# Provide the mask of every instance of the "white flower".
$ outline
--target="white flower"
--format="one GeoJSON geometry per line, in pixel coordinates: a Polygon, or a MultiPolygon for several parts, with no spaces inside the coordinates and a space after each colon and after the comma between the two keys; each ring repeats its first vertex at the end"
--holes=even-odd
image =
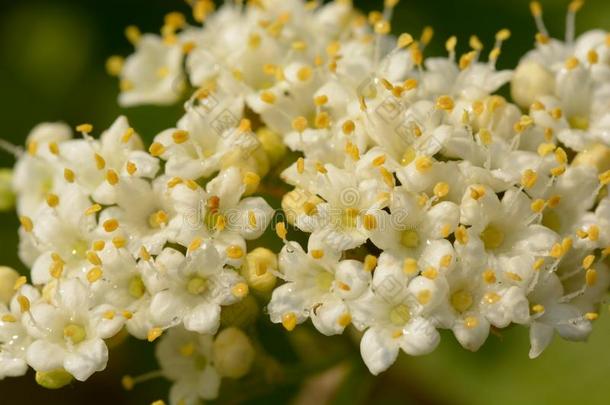
{"type": "Polygon", "coordinates": [[[256,239],[264,232],[271,220],[273,210],[262,197],[252,197],[242,198],[246,190],[246,184],[252,177],[252,173],[242,174],[238,168],[231,167],[209,182],[204,190],[195,183],[187,181],[183,184],[177,184],[172,191],[172,198],[176,212],[181,221],[178,234],[176,240],[186,247],[194,241],[211,240],[218,250],[226,253],[230,264],[235,265],[240,265],[246,253],[246,240],[256,239]]]}
{"type": "Polygon", "coordinates": [[[402,269],[391,266],[385,266],[380,262],[374,273],[371,288],[360,298],[350,304],[354,325],[360,329],[366,329],[360,343],[360,349],[363,360],[371,372],[376,375],[390,367],[396,359],[400,349],[410,355],[422,355],[431,352],[439,344],[440,336],[431,320],[420,315],[422,308],[415,297],[406,288],[408,279],[402,269]]]}
{"type": "Polygon", "coordinates": [[[348,302],[356,298],[366,290],[371,278],[371,269],[367,269],[364,263],[353,260],[339,260],[339,255],[331,250],[324,248],[324,242],[310,236],[307,254],[297,243],[288,242],[280,252],[279,261],[280,276],[287,282],[274,290],[267,308],[273,323],[281,323],[289,330],[310,318],[317,330],[326,335],[341,334],[351,320],[348,302]]]}
{"type": "Polygon", "coordinates": [[[169,327],[182,323],[187,330],[195,331],[201,333],[215,333],[219,326],[221,305],[230,305],[240,300],[248,291],[247,286],[235,271],[226,267],[224,260],[210,243],[191,250],[184,256],[176,250],[169,248],[164,249],[155,261],[157,272],[156,286],[151,288],[153,296],[149,311],[154,322],[163,327],[169,327]]]}
{"type": "Polygon", "coordinates": [[[36,302],[39,298],[40,294],[36,289],[28,285],[23,285],[15,294],[8,307],[4,303],[0,303],[0,381],[6,377],[15,377],[24,375],[27,371],[26,352],[32,341],[22,323],[22,319],[23,315],[21,306],[19,302],[24,297],[29,302],[36,302]]]}
{"type": "Polygon", "coordinates": [[[24,322],[28,332],[35,341],[28,347],[26,356],[28,364],[37,371],[49,371],[63,368],[78,380],[83,381],[89,378],[94,372],[103,370],[106,366],[108,351],[103,339],[111,337],[116,334],[122,325],[122,320],[114,315],[108,304],[95,307],[91,306],[90,292],[87,286],[77,279],[61,280],[56,289],[55,296],[51,303],[41,302],[33,304],[24,322]]]}
{"type": "Polygon", "coordinates": [[[180,327],[175,327],[162,337],[156,348],[156,356],[164,376],[173,382],[169,395],[171,405],[183,404],[188,405],[195,405],[200,403],[202,399],[207,400],[215,399],[218,395],[221,379],[213,364],[214,355],[212,335],[190,332],[180,327]]]}
{"type": "Polygon", "coordinates": [[[122,91],[119,97],[119,103],[123,106],[131,106],[148,103],[153,104],[169,104],[178,100],[181,94],[184,79],[182,70],[183,52],[180,44],[167,44],[162,37],[151,34],[144,34],[136,44],[136,52],[127,58],[120,74],[122,91]]]}

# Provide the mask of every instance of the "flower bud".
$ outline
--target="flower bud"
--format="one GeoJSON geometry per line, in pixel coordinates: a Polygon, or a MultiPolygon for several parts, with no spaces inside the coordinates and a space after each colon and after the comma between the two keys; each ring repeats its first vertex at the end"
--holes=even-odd
{"type": "Polygon", "coordinates": [[[527,108],[542,96],[553,94],[555,85],[555,79],[551,72],[537,62],[531,61],[523,61],[518,66],[514,73],[511,83],[511,96],[518,105],[523,108],[527,108]]]}
{"type": "Polygon", "coordinates": [[[213,344],[214,352],[214,365],[219,374],[224,377],[235,378],[241,378],[249,372],[254,359],[255,351],[248,337],[238,328],[231,327],[223,330],[218,334],[213,344]]]}
{"type": "Polygon", "coordinates": [[[19,276],[19,274],[13,269],[9,267],[4,266],[0,266],[0,303],[8,304],[12,297],[14,293],[14,287],[15,283],[19,276]]]}
{"type": "Polygon", "coordinates": [[[58,389],[63,387],[69,384],[73,380],[73,376],[63,369],[56,369],[54,370],[46,371],[42,372],[40,371],[36,372],[35,379],[38,384],[43,387],[49,389],[58,389]]]}
{"type": "Polygon", "coordinates": [[[253,250],[247,254],[246,259],[241,271],[242,275],[246,280],[248,284],[253,290],[261,292],[268,292],[272,290],[276,283],[276,276],[272,273],[278,269],[277,257],[271,250],[260,247],[253,250]]]}
{"type": "Polygon", "coordinates": [[[12,188],[12,184],[13,170],[4,168],[0,170],[0,212],[7,211],[11,210],[14,206],[15,202],[15,195],[12,188]]]}
{"type": "Polygon", "coordinates": [[[265,127],[258,129],[256,134],[263,148],[267,155],[271,165],[273,166],[280,162],[286,153],[286,147],[281,136],[278,134],[265,127]]]}

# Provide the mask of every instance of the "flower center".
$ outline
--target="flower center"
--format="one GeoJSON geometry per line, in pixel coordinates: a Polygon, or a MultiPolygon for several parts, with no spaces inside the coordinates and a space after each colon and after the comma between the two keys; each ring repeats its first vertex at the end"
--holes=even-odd
{"type": "Polygon", "coordinates": [[[356,227],[358,215],[359,213],[357,208],[346,208],[343,212],[341,218],[341,224],[342,228],[352,228],[356,227]]]}
{"type": "Polygon", "coordinates": [[[134,276],[134,277],[130,279],[128,286],[128,291],[131,296],[136,299],[140,298],[145,294],[146,290],[145,286],[141,277],[139,276],[134,276]]]}
{"type": "Polygon", "coordinates": [[[588,117],[582,116],[573,116],[568,118],[568,122],[569,122],[571,128],[577,129],[586,130],[589,128],[589,121],[588,117]]]}
{"type": "Polygon", "coordinates": [[[468,310],[472,306],[473,302],[473,298],[471,294],[467,291],[463,290],[459,290],[452,295],[450,300],[452,307],[458,312],[462,313],[468,310]]]}
{"type": "Polygon", "coordinates": [[[319,289],[323,291],[329,291],[331,287],[334,280],[334,276],[330,273],[326,271],[320,271],[316,277],[316,283],[319,289]]]}
{"type": "Polygon", "coordinates": [[[390,312],[390,321],[395,325],[400,326],[406,324],[410,319],[410,312],[408,306],[401,304],[394,307],[390,312]]]}
{"type": "Polygon", "coordinates": [[[497,227],[490,224],[485,229],[480,235],[480,237],[484,244],[486,250],[491,250],[499,248],[502,244],[504,240],[505,236],[503,231],[497,227]]]}
{"type": "Polygon", "coordinates": [[[77,344],[85,340],[86,334],[85,328],[77,324],[71,323],[65,326],[63,331],[64,337],[70,340],[73,344],[77,344]]]}
{"type": "Polygon", "coordinates": [[[75,257],[76,258],[85,258],[89,245],[87,242],[81,239],[77,239],[72,246],[71,255],[75,257]]]}
{"type": "Polygon", "coordinates": [[[187,290],[190,294],[197,295],[198,295],[204,292],[207,288],[207,282],[204,278],[196,276],[191,278],[187,284],[187,290]]]}
{"type": "Polygon", "coordinates": [[[401,235],[400,241],[402,245],[408,248],[416,248],[420,245],[420,240],[419,235],[417,231],[412,229],[408,229],[408,230],[403,231],[401,235]]]}
{"type": "Polygon", "coordinates": [[[162,210],[159,210],[150,215],[148,219],[148,223],[151,229],[158,229],[164,226],[168,223],[169,218],[166,212],[162,210]]]}

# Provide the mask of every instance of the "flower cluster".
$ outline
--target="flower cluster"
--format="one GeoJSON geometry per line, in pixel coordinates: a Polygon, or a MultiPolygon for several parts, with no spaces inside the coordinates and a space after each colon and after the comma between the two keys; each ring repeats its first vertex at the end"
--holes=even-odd
{"type": "Polygon", "coordinates": [[[240,305],[254,289],[272,321],[290,331],[309,319],[322,335],[342,334],[348,326],[359,332],[362,359],[374,375],[392,366],[401,350],[412,356],[430,353],[440,343],[439,329],[450,329],[464,349],[478,350],[492,330],[518,324],[530,327],[531,357],[539,356],[556,333],[568,340],[586,340],[610,280],[606,257],[610,252],[610,55],[610,34],[596,29],[574,39],[574,19],[583,1],[569,3],[565,41],[549,38],[538,1],[530,4],[538,28],[535,49],[525,55],[515,70],[496,70],[496,62],[511,31],[500,30],[489,53],[475,35],[468,40],[469,51],[458,56],[456,36],[446,40],[447,57],[423,57],[434,31],[427,27],[418,39],[409,34],[391,36],[391,15],[398,1],[386,0],[383,11],[362,15],[347,1],[260,0],[227,2],[216,11],[210,0],[192,0],[194,26],[180,13],[168,13],[160,34],[141,34],[135,26],[125,31],[136,52],[127,58],[111,57],[106,68],[120,78],[120,105],[184,103],[185,113],[174,126],[157,134],[149,149],[123,116],[96,139],[89,124],[77,126],[78,138],[63,124],[41,124],[32,131],[14,169],[13,183],[20,222],[20,257],[31,269],[31,284],[10,269],[2,270],[0,305],[0,377],[24,374],[28,365],[36,370],[39,383],[57,387],[73,378],[84,380],[107,365],[107,340],[125,330],[138,339],[157,340],[162,373],[174,382],[170,397],[172,403],[192,403],[217,396],[221,377],[238,378],[248,373],[254,354],[249,338],[237,328],[224,328],[216,337],[225,311],[240,305]],[[253,243],[272,225],[284,245],[278,255],[253,243]],[[284,221],[274,221],[275,210],[260,195],[264,187],[279,190],[284,221]],[[307,251],[288,235],[308,234],[307,251]],[[496,92],[509,83],[514,103],[496,92]]]}

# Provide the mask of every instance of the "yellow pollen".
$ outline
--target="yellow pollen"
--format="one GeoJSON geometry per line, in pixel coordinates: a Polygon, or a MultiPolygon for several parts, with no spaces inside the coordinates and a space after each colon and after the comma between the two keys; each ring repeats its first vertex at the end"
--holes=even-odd
{"type": "Polygon", "coordinates": [[[30,309],[30,302],[28,298],[23,295],[18,295],[17,298],[17,302],[19,303],[20,307],[20,311],[23,313],[28,312],[30,309]]]}
{"type": "Polygon", "coordinates": [[[93,205],[85,210],[85,215],[88,216],[96,214],[96,213],[101,211],[102,209],[101,205],[97,204],[93,204],[93,205]]]}
{"type": "Polygon", "coordinates": [[[17,291],[18,290],[27,282],[27,278],[25,276],[21,276],[19,277],[18,277],[13,286],[13,290],[17,291]]]}
{"type": "Polygon", "coordinates": [[[149,252],[146,248],[145,246],[141,246],[139,252],[139,257],[144,261],[149,261],[151,258],[151,256],[149,252]]]}
{"type": "Polygon", "coordinates": [[[472,329],[477,327],[478,325],[478,319],[475,317],[469,316],[464,319],[465,325],[467,328],[472,329]]]}
{"type": "Polygon", "coordinates": [[[587,58],[588,62],[592,65],[598,63],[599,59],[598,53],[594,50],[592,49],[593,50],[589,50],[587,54],[587,58]]]}
{"type": "Polygon", "coordinates": [[[592,241],[597,241],[599,238],[599,227],[596,225],[590,225],[587,232],[588,234],[588,239],[592,241]]]}
{"type": "Polygon", "coordinates": [[[488,269],[483,272],[482,275],[483,280],[488,284],[492,284],[496,282],[496,278],[495,274],[493,270],[488,269]]]}
{"type": "Polygon", "coordinates": [[[253,33],[249,35],[247,44],[249,48],[254,49],[258,49],[261,44],[262,40],[261,36],[255,33],[253,33]]]}
{"type": "Polygon", "coordinates": [[[136,164],[130,161],[129,160],[126,164],[126,170],[129,175],[133,175],[136,173],[137,169],[137,168],[136,164]]]}
{"type": "Polygon", "coordinates": [[[55,207],[60,204],[59,203],[60,201],[58,196],[54,194],[48,194],[46,198],[46,202],[49,207],[55,207]]]}
{"type": "Polygon", "coordinates": [[[114,170],[111,169],[107,171],[106,176],[106,180],[109,184],[114,186],[114,185],[118,184],[119,180],[119,176],[118,175],[114,170]]]}
{"type": "Polygon", "coordinates": [[[437,198],[442,198],[446,196],[449,192],[450,188],[448,183],[444,182],[439,182],[434,186],[433,190],[434,194],[437,198]]]}
{"type": "Polygon", "coordinates": [[[277,234],[280,239],[285,240],[286,240],[287,232],[286,227],[284,222],[278,222],[275,227],[276,234],[277,234]]]}
{"type": "Polygon", "coordinates": [[[152,342],[154,341],[162,335],[163,331],[161,328],[157,327],[153,328],[151,328],[147,333],[147,338],[148,342],[152,342]]]}
{"type": "Polygon", "coordinates": [[[546,156],[555,150],[556,146],[554,144],[550,143],[542,143],[538,146],[537,151],[537,153],[542,157],[546,156]]]}
{"type": "Polygon", "coordinates": [[[468,243],[469,237],[466,229],[464,226],[460,225],[454,232],[455,238],[460,244],[464,245],[468,243]]]}
{"type": "Polygon", "coordinates": [[[102,262],[99,256],[93,251],[89,251],[86,253],[86,257],[89,262],[93,265],[96,266],[101,266],[102,264],[102,262]]]}
{"type": "Polygon", "coordinates": [[[231,259],[239,259],[243,257],[244,253],[243,249],[239,246],[235,245],[232,245],[226,248],[226,250],[227,256],[231,259]]]}
{"type": "Polygon", "coordinates": [[[543,305],[539,304],[536,304],[532,306],[532,312],[537,313],[543,313],[545,311],[545,307],[543,305]]]}
{"type": "Polygon", "coordinates": [[[427,171],[432,168],[433,163],[431,158],[426,156],[422,156],[415,158],[415,169],[421,173],[423,173],[427,171]]]}
{"type": "Polygon", "coordinates": [[[64,179],[69,183],[73,183],[75,180],[75,174],[71,169],[65,168],[64,171],[64,179]]]}
{"type": "Polygon", "coordinates": [[[91,124],[85,123],[86,124],[81,124],[76,127],[76,131],[79,132],[86,134],[88,134],[93,131],[93,127],[91,124]]]}
{"type": "Polygon", "coordinates": [[[501,299],[501,296],[494,292],[489,292],[484,295],[484,301],[488,304],[493,304],[497,302],[501,299]]]}
{"type": "Polygon", "coordinates": [[[582,266],[585,269],[589,269],[593,263],[595,259],[595,256],[593,255],[588,255],[583,259],[582,266]]]}
{"type": "Polygon", "coordinates": [[[443,256],[442,256],[439,262],[439,266],[442,267],[446,268],[449,267],[453,258],[452,255],[448,254],[443,256]]]}
{"type": "Polygon", "coordinates": [[[555,177],[560,176],[566,171],[566,167],[565,165],[561,165],[550,170],[550,174],[555,177]]]}
{"type": "Polygon", "coordinates": [[[165,151],[165,146],[160,143],[156,142],[155,142],[149,147],[149,152],[153,157],[157,157],[162,155],[165,151]]]}
{"type": "Polygon", "coordinates": [[[103,275],[102,269],[99,267],[94,267],[88,271],[86,277],[89,282],[89,283],[93,283],[99,280],[103,275]]]}
{"type": "Polygon", "coordinates": [[[511,34],[510,30],[506,29],[502,29],[496,33],[495,38],[498,41],[505,41],[510,38],[511,34]]]}
{"type": "Polygon", "coordinates": [[[589,320],[590,321],[594,321],[598,319],[599,318],[599,314],[594,312],[589,312],[585,314],[585,319],[589,320]]]}
{"type": "Polygon", "coordinates": [[[447,111],[452,111],[455,105],[454,101],[453,100],[450,96],[444,95],[439,97],[438,97],[436,101],[436,108],[447,111]]]}
{"type": "Polygon", "coordinates": [[[486,192],[485,188],[482,186],[474,186],[470,187],[470,196],[473,200],[477,201],[483,197],[485,196],[486,192]]]}
{"type": "Polygon", "coordinates": [[[189,139],[189,132],[185,130],[176,130],[172,135],[172,137],[173,141],[177,144],[181,144],[187,142],[189,139]]]}
{"type": "Polygon", "coordinates": [[[438,276],[438,270],[435,268],[431,266],[430,266],[423,270],[421,274],[425,277],[431,280],[433,280],[437,278],[438,276]]]}
{"type": "Polygon", "coordinates": [[[539,271],[542,267],[546,261],[542,258],[536,260],[533,266],[533,268],[535,271],[539,271]]]}
{"type": "Polygon", "coordinates": [[[346,327],[351,323],[352,319],[351,315],[348,313],[343,313],[342,316],[341,314],[337,320],[337,323],[342,327],[346,327]]]}
{"type": "Polygon", "coordinates": [[[398,48],[402,49],[405,48],[413,43],[414,41],[413,37],[409,34],[407,33],[403,33],[398,37],[397,44],[398,48]]]}
{"type": "Polygon", "coordinates": [[[598,276],[597,277],[597,272],[595,269],[589,268],[588,270],[587,268],[585,275],[585,279],[586,285],[590,287],[596,284],[598,276]]]}
{"type": "Polygon", "coordinates": [[[536,184],[537,180],[537,174],[534,170],[530,169],[526,169],[523,173],[521,179],[521,184],[524,188],[529,189],[531,188],[536,184]]]}
{"type": "Polygon", "coordinates": [[[249,289],[247,284],[242,282],[235,284],[231,289],[232,294],[236,297],[238,298],[242,298],[248,295],[249,289]]]}
{"type": "Polygon", "coordinates": [[[0,319],[2,322],[13,323],[17,321],[17,320],[13,315],[9,314],[4,314],[0,319]]]}
{"type": "Polygon", "coordinates": [[[542,9],[541,4],[537,1],[532,1],[530,4],[530,9],[531,13],[534,17],[538,17],[542,15],[542,9]]]}
{"type": "Polygon", "coordinates": [[[267,91],[263,91],[260,95],[260,99],[264,102],[268,104],[274,104],[276,100],[276,97],[274,93],[267,91]]]}
{"type": "Polygon", "coordinates": [[[565,62],[565,68],[569,70],[572,70],[579,66],[579,60],[575,57],[569,57],[565,62]]]}
{"type": "Polygon", "coordinates": [[[19,219],[21,225],[25,231],[29,233],[30,232],[33,230],[33,223],[31,219],[29,217],[25,216],[20,216],[19,219]]]}
{"type": "Polygon", "coordinates": [[[120,237],[114,237],[112,240],[113,245],[118,249],[122,248],[126,246],[126,242],[125,238],[118,236],[120,237]]]}
{"type": "Polygon", "coordinates": [[[481,128],[479,132],[479,137],[482,144],[486,146],[492,144],[492,135],[490,131],[484,128],[481,128]]]}
{"type": "Polygon", "coordinates": [[[408,275],[413,275],[417,273],[418,269],[417,261],[415,259],[411,258],[406,258],[403,263],[403,272],[408,275]]]}
{"type": "Polygon", "coordinates": [[[320,113],[316,115],[314,122],[316,128],[321,129],[327,129],[330,125],[330,117],[328,113],[326,112],[320,112],[320,113]]]}
{"type": "Polygon", "coordinates": [[[381,155],[374,158],[372,162],[373,166],[379,166],[383,165],[386,161],[386,157],[385,155],[381,155]]]}
{"type": "Polygon", "coordinates": [[[200,248],[203,242],[201,238],[196,238],[192,240],[188,247],[188,250],[192,252],[200,248]]]}
{"type": "Polygon", "coordinates": [[[518,282],[522,281],[522,277],[518,275],[519,274],[512,272],[508,272],[508,271],[504,273],[508,278],[514,281],[518,282]]]}
{"type": "Polygon", "coordinates": [[[54,155],[59,155],[59,148],[56,142],[50,142],[48,145],[49,152],[54,155]]]}
{"type": "Polygon", "coordinates": [[[419,292],[418,293],[416,297],[417,300],[421,305],[425,305],[430,301],[432,294],[430,290],[423,290],[419,292]]]}
{"type": "Polygon", "coordinates": [[[281,322],[284,328],[288,331],[293,331],[296,326],[297,318],[296,314],[292,312],[288,312],[282,316],[281,322]]]}
{"type": "Polygon", "coordinates": [[[300,68],[297,73],[297,78],[301,81],[306,81],[310,79],[313,73],[312,69],[310,67],[306,66],[301,68],[300,68]]]}
{"type": "Polygon", "coordinates": [[[364,260],[364,264],[363,266],[365,271],[370,272],[374,270],[377,265],[377,257],[376,257],[372,255],[367,255],[364,260]]]}
{"type": "Polygon", "coordinates": [[[113,232],[118,229],[119,225],[119,223],[117,219],[112,218],[105,221],[104,220],[103,226],[104,230],[109,233],[112,232],[113,232]]]}
{"type": "Polygon", "coordinates": [[[536,213],[540,213],[544,210],[546,202],[542,199],[537,199],[533,201],[530,206],[531,210],[536,213]]]}
{"type": "Polygon", "coordinates": [[[110,56],[106,61],[105,67],[108,74],[112,76],[119,76],[123,68],[124,62],[124,58],[120,56],[116,55],[112,56],[110,56]]]}

